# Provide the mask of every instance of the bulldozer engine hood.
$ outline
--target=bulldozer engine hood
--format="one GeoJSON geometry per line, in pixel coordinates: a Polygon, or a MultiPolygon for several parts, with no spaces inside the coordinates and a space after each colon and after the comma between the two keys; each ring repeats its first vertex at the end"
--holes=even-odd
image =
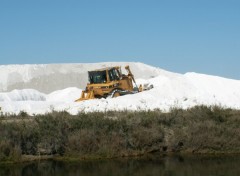
{"type": "Polygon", "coordinates": [[[87,84],[89,85],[85,88],[88,90],[99,89],[103,89],[107,88],[105,89],[117,87],[120,85],[118,82],[114,81],[109,83],[103,84],[99,83],[95,84],[87,84]]]}

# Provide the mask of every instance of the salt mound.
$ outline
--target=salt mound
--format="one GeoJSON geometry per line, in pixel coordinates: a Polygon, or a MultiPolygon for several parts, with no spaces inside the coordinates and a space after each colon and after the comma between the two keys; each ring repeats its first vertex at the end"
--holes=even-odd
{"type": "Polygon", "coordinates": [[[45,95],[45,94],[39,92],[39,91],[32,89],[26,89],[22,90],[14,90],[8,93],[0,93],[0,101],[44,101],[46,100],[45,95]]]}
{"type": "Polygon", "coordinates": [[[75,87],[71,87],[66,89],[55,91],[51,93],[46,96],[46,101],[53,102],[73,102],[80,97],[82,90],[75,87]]]}
{"type": "MultiPolygon", "coordinates": [[[[184,108],[184,109],[198,105],[218,105],[230,108],[240,109],[240,81],[220,77],[194,73],[179,74],[166,71],[139,63],[134,63],[134,67],[132,69],[133,74],[138,76],[136,80],[138,85],[141,84],[152,84],[154,88],[148,91],[142,92],[135,94],[127,95],[110,99],[97,99],[79,102],[73,102],[81,96],[81,89],[74,87],[70,87],[65,89],[54,91],[48,94],[45,94],[33,89],[14,90],[8,93],[0,93],[0,106],[3,112],[17,113],[23,110],[31,114],[42,114],[53,110],[61,111],[65,110],[72,114],[76,114],[79,112],[110,111],[114,110],[118,111],[127,110],[149,110],[160,109],[163,111],[168,111],[172,108],[184,108]]],[[[86,67],[90,70],[95,68],[96,64],[91,64],[86,67]]],[[[107,65],[103,64],[102,67],[116,64],[113,63],[107,65]]],[[[63,72],[67,70],[64,70],[59,69],[63,72]]]]}
{"type": "Polygon", "coordinates": [[[50,64],[28,65],[0,65],[0,92],[7,92],[11,91],[15,89],[27,89],[31,88],[47,94],[57,90],[61,90],[66,88],[73,87],[85,88],[88,80],[87,73],[88,71],[106,67],[117,66],[122,66],[123,73],[127,73],[124,68],[128,64],[134,74],[135,78],[139,78],[148,79],[152,77],[158,76],[159,74],[163,74],[168,75],[173,73],[154,67],[142,63],[134,62],[104,62],[102,63],[90,63],[62,64],[50,64]]]}

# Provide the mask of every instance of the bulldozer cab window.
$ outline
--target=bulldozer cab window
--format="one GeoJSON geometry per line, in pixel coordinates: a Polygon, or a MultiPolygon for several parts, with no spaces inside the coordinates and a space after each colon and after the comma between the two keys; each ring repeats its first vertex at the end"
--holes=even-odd
{"type": "Polygon", "coordinates": [[[91,84],[104,83],[107,81],[106,72],[107,71],[92,71],[94,72],[89,72],[89,81],[91,84]]]}
{"type": "Polygon", "coordinates": [[[119,75],[116,69],[112,69],[108,71],[109,75],[109,77],[110,81],[119,80],[119,78],[120,80],[119,75]]]}

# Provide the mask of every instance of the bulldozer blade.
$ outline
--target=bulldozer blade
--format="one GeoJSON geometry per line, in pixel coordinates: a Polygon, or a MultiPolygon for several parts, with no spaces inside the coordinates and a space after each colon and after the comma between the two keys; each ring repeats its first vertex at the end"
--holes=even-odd
{"type": "Polygon", "coordinates": [[[85,100],[94,99],[95,98],[94,93],[93,91],[82,91],[81,97],[79,99],[75,100],[75,102],[84,101],[85,100]]]}

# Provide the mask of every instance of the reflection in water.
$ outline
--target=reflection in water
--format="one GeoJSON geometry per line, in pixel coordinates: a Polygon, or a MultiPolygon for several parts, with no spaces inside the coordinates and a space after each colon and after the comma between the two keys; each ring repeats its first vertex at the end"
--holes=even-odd
{"type": "Polygon", "coordinates": [[[215,176],[238,176],[240,173],[240,156],[223,156],[219,157],[195,156],[188,157],[172,156],[162,156],[156,157],[149,157],[129,159],[101,160],[89,161],[71,162],[49,161],[45,161],[12,165],[8,165],[0,166],[0,176],[30,176],[34,175],[39,176],[50,176],[54,175],[63,176],[72,176],[79,175],[90,176],[94,175],[101,176],[143,176],[150,175],[157,176],[161,175],[168,176],[204,176],[208,175],[215,176]]]}

